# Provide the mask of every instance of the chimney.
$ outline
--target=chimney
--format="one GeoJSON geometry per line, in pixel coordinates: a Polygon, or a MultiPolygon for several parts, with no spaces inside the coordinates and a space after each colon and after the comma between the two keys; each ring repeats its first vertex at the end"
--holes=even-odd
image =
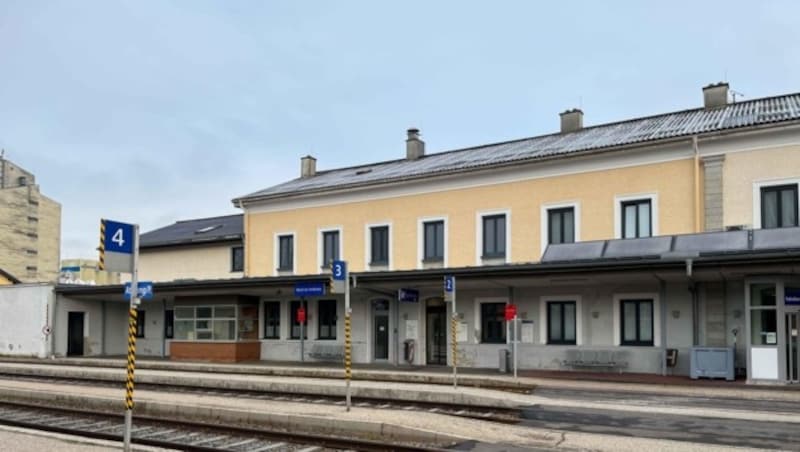
{"type": "Polygon", "coordinates": [[[407,129],[407,138],[406,142],[407,154],[407,160],[416,160],[424,156],[425,152],[425,143],[419,137],[419,129],[413,128],[407,129]]]}
{"type": "Polygon", "coordinates": [[[575,108],[577,109],[568,110],[560,113],[561,123],[561,133],[567,133],[579,131],[583,128],[583,114],[582,110],[575,108]]]}
{"type": "Polygon", "coordinates": [[[703,87],[704,105],[705,109],[711,109],[726,106],[728,102],[729,84],[724,82],[720,82],[716,84],[711,84],[703,87]]]}
{"type": "Polygon", "coordinates": [[[301,158],[301,178],[309,178],[315,176],[316,172],[316,159],[309,155],[301,158]]]}

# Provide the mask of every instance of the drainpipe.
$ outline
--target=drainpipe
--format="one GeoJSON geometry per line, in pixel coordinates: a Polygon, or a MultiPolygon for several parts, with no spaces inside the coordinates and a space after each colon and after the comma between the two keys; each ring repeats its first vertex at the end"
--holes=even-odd
{"type": "Polygon", "coordinates": [[[700,190],[700,172],[699,168],[700,162],[698,139],[696,135],[692,137],[692,143],[694,154],[694,232],[698,233],[701,232],[701,224],[700,217],[701,213],[700,204],[701,197],[700,190]]]}
{"type": "Polygon", "coordinates": [[[692,259],[686,259],[686,275],[689,282],[689,286],[688,289],[691,294],[692,300],[692,345],[697,346],[699,342],[699,302],[696,282],[693,279],[692,259]]]}
{"type": "Polygon", "coordinates": [[[657,274],[652,275],[659,281],[659,313],[661,360],[661,373],[663,377],[667,375],[666,357],[667,349],[667,330],[666,332],[667,312],[666,281],[658,276],[657,274]]]}

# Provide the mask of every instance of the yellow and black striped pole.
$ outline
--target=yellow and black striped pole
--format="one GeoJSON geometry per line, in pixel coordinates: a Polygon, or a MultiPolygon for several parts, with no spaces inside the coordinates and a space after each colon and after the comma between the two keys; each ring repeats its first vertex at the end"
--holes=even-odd
{"type": "Polygon", "coordinates": [[[133,396],[134,390],[135,359],[136,351],[137,314],[137,310],[134,308],[130,308],[129,313],[128,347],[127,352],[127,367],[126,388],[125,407],[128,411],[133,410],[134,406],[133,396]]]}
{"type": "Polygon", "coordinates": [[[99,253],[98,268],[101,272],[105,270],[105,235],[106,221],[103,219],[101,219],[100,230],[100,241],[98,249],[99,253]]]}
{"type": "Polygon", "coordinates": [[[453,381],[454,383],[454,387],[457,387],[456,369],[457,367],[457,331],[458,323],[457,314],[453,313],[451,320],[451,330],[452,364],[454,372],[454,377],[453,381]]]}
{"type": "Polygon", "coordinates": [[[351,314],[348,309],[345,315],[345,345],[344,360],[345,368],[346,390],[346,403],[347,411],[350,411],[351,402],[350,383],[352,374],[351,373],[351,363],[352,365],[351,357],[351,314]]]}

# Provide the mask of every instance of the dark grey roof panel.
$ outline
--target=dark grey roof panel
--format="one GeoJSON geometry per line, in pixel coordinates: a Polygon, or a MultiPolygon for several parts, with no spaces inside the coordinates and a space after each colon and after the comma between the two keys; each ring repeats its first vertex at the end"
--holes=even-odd
{"type": "Polygon", "coordinates": [[[790,228],[766,229],[753,230],[753,248],[757,250],[776,249],[800,249],[800,227],[794,227],[790,228]]]}
{"type": "Polygon", "coordinates": [[[243,214],[179,221],[171,225],[147,232],[140,236],[140,248],[152,247],[233,240],[241,240],[243,236],[243,214]]]}
{"type": "Polygon", "coordinates": [[[610,258],[622,258],[652,256],[659,256],[670,251],[672,238],[669,236],[661,236],[645,238],[610,240],[607,245],[605,253],[603,257],[610,258]]]}
{"type": "Polygon", "coordinates": [[[675,237],[673,252],[679,254],[688,254],[693,252],[700,253],[739,252],[748,250],[749,247],[748,238],[749,231],[729,231],[727,232],[717,232],[698,234],[679,235],[675,237]]]}
{"type": "Polygon", "coordinates": [[[249,194],[239,199],[276,197],[395,181],[418,177],[463,171],[551,157],[557,157],[580,152],[611,148],[752,126],[800,120],[800,93],[746,101],[711,110],[700,108],[590,127],[572,133],[547,135],[427,155],[415,161],[403,159],[319,172],[313,177],[296,179],[249,194]]]}
{"type": "Polygon", "coordinates": [[[542,262],[553,262],[583,260],[592,260],[602,258],[605,241],[594,241],[592,242],[585,242],[551,245],[548,246],[542,258],[542,262]]]}

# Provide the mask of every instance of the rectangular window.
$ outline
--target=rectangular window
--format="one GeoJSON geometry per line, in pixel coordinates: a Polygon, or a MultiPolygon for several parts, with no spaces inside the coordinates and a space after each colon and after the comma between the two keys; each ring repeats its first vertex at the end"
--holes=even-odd
{"type": "Polygon", "coordinates": [[[293,271],[294,265],[293,258],[294,250],[293,235],[284,235],[279,237],[279,262],[278,271],[293,271]]]}
{"type": "Polygon", "coordinates": [[[506,214],[486,216],[482,217],[483,234],[483,250],[482,258],[504,258],[506,254],[506,214]]]}
{"type": "Polygon", "coordinates": [[[333,260],[339,260],[339,231],[325,231],[323,234],[323,257],[322,268],[329,268],[333,260]]]}
{"type": "Polygon", "coordinates": [[[785,185],[761,188],[761,222],[762,228],[775,228],[794,227],[798,226],[798,184],[785,185]]]}
{"type": "Polygon", "coordinates": [[[164,335],[166,339],[172,339],[174,336],[174,310],[165,310],[165,326],[164,335]]]}
{"type": "Polygon", "coordinates": [[[424,261],[444,261],[444,221],[440,220],[423,223],[424,231],[424,261]]]}
{"type": "Polygon", "coordinates": [[[641,200],[625,201],[621,202],[622,220],[622,238],[640,238],[652,236],[652,210],[651,199],[643,199],[641,200]]]}
{"type": "Polygon", "coordinates": [[[559,301],[557,302],[547,302],[548,344],[565,344],[576,345],[576,303],[573,301],[559,301]]]}
{"type": "MultiPolygon", "coordinates": [[[[291,302],[291,307],[290,311],[291,319],[291,330],[290,339],[300,339],[300,323],[298,320],[297,314],[300,307],[301,302],[296,300],[291,302]]],[[[306,312],[306,319],[303,323],[303,336],[306,340],[308,336],[308,315],[307,302],[303,300],[303,307],[306,312]]]]}
{"type": "Polygon", "coordinates": [[[371,258],[370,265],[388,265],[389,261],[389,226],[379,226],[370,228],[371,252],[371,258]]]}
{"type": "Polygon", "coordinates": [[[277,301],[269,301],[264,303],[264,339],[280,339],[280,307],[281,303],[277,301]]]}
{"type": "Polygon", "coordinates": [[[336,340],[337,309],[337,304],[335,300],[318,300],[318,339],[325,340],[336,340]]]}
{"type": "Polygon", "coordinates": [[[145,338],[145,311],[136,309],[137,314],[136,333],[137,338],[145,338]]]}
{"type": "Polygon", "coordinates": [[[240,272],[244,270],[244,247],[241,246],[231,247],[231,272],[240,272]]]}
{"type": "Polygon", "coordinates": [[[653,300],[621,300],[621,320],[622,336],[621,345],[648,346],[654,346],[653,333],[653,300]]]}
{"type": "Polygon", "coordinates": [[[575,216],[573,207],[548,209],[548,244],[575,243],[575,216]]]}
{"type": "Polygon", "coordinates": [[[203,306],[199,307],[174,307],[174,340],[235,340],[237,315],[235,306],[218,306],[212,307],[203,306]]]}
{"type": "Polygon", "coordinates": [[[506,343],[505,312],[506,303],[501,302],[499,303],[481,303],[481,339],[482,343],[506,343]]]}

